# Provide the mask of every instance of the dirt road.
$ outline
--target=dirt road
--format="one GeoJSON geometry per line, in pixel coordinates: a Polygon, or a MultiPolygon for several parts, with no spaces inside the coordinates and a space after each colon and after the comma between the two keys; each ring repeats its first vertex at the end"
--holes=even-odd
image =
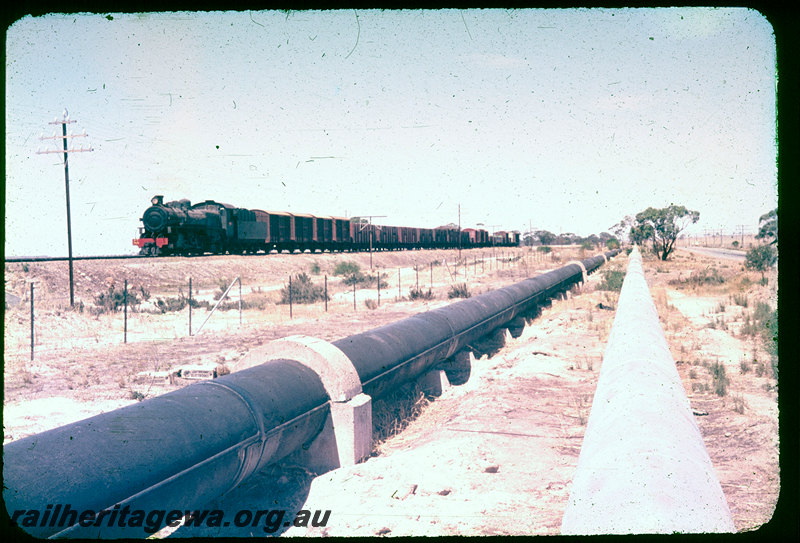
{"type": "Polygon", "coordinates": [[[688,247],[681,249],[689,252],[726,259],[734,260],[741,262],[745,262],[746,252],[744,251],[735,250],[720,248],[689,247],[688,247]]]}

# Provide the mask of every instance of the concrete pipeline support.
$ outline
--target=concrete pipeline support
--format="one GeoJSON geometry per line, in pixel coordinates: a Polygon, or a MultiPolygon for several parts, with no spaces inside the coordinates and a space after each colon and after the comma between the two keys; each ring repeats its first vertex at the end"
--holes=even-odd
{"type": "Polygon", "coordinates": [[[556,269],[519,283],[330,343],[310,338],[298,338],[251,351],[234,373],[9,443],[4,446],[4,501],[12,520],[36,537],[138,537],[144,534],[142,518],[133,524],[134,512],[178,512],[199,509],[234,488],[255,471],[291,455],[333,450],[333,466],[361,460],[369,453],[370,441],[352,440],[352,432],[371,435],[371,398],[385,394],[404,382],[415,379],[439,363],[463,350],[471,341],[499,329],[517,317],[524,316],[553,295],[573,286],[619,251],[610,252],[556,269]],[[86,519],[71,518],[90,511],[86,519]]]}
{"type": "Polygon", "coordinates": [[[735,531],[730,511],[704,444],[667,343],[645,280],[640,252],[634,248],[620,295],[616,315],[606,349],[569,499],[562,521],[561,534],[577,535],[648,533],[694,533],[735,531]]]}

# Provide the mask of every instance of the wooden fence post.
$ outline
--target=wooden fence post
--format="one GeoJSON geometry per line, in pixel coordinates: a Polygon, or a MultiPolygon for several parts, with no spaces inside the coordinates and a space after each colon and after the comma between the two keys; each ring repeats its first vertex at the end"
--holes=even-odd
{"type": "Polygon", "coordinates": [[[30,357],[32,362],[34,359],[34,284],[35,283],[31,282],[30,287],[30,330],[31,344],[30,342],[31,349],[31,353],[30,357]]]}
{"type": "Polygon", "coordinates": [[[193,278],[189,277],[189,336],[192,336],[192,279],[193,278]]]}
{"type": "MultiPolygon", "coordinates": [[[[124,343],[127,343],[127,316],[128,296],[128,292],[127,279],[125,279],[124,284],[124,292],[123,296],[124,300],[124,343]]],[[[191,309],[191,304],[190,307],[191,309]]]]}

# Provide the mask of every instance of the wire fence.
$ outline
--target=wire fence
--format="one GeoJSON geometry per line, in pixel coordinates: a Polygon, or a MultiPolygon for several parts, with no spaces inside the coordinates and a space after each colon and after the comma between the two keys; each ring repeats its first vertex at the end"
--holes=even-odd
{"type": "Polygon", "coordinates": [[[143,292],[130,292],[127,278],[121,291],[110,290],[96,296],[90,303],[77,299],[74,307],[69,307],[69,296],[47,295],[47,302],[40,302],[33,281],[28,295],[22,297],[15,312],[6,315],[5,358],[29,358],[33,362],[37,356],[50,356],[83,348],[147,341],[165,341],[200,334],[205,328],[217,331],[250,325],[287,324],[296,319],[318,318],[322,314],[331,312],[342,313],[374,310],[389,301],[447,299],[469,295],[469,287],[479,285],[481,281],[501,278],[510,282],[521,280],[543,269],[543,264],[562,260],[557,254],[538,250],[514,249],[489,251],[460,258],[416,262],[412,267],[376,268],[374,274],[310,277],[304,272],[289,274],[283,285],[243,285],[240,277],[235,278],[225,290],[197,289],[190,276],[186,282],[188,297],[180,286],[176,292],[151,295],[146,300],[143,292]],[[22,340],[24,323],[29,325],[29,350],[22,340]],[[204,318],[202,324],[194,331],[192,317],[204,318]],[[23,306],[29,307],[29,319],[23,318],[23,306]],[[232,292],[232,287],[238,283],[238,293],[232,292]],[[84,318],[70,318],[76,314],[84,314],[84,318]],[[309,297],[309,290],[317,294],[309,297]],[[243,320],[244,313],[251,317],[243,320]]]}

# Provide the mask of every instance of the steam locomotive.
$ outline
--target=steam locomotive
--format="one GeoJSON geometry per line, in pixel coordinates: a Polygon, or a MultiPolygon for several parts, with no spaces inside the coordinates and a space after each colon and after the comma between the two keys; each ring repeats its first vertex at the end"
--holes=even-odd
{"type": "Polygon", "coordinates": [[[460,229],[449,226],[426,228],[376,225],[359,220],[345,218],[239,208],[223,203],[207,200],[193,205],[185,199],[164,203],[162,195],[156,195],[142,215],[138,238],[132,240],[142,255],[186,255],[210,253],[215,254],[239,254],[278,251],[346,251],[442,248],[464,248],[519,245],[519,232],[496,232],[491,235],[483,229],[460,229]]]}

